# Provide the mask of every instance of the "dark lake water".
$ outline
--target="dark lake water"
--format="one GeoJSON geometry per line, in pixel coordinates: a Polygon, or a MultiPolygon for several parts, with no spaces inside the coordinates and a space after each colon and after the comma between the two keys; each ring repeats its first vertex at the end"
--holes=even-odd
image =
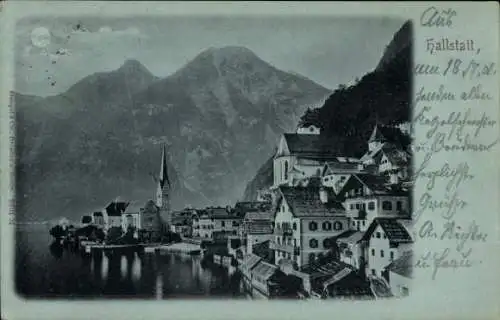
{"type": "Polygon", "coordinates": [[[17,292],[26,298],[123,298],[158,299],[183,298],[246,298],[247,296],[242,289],[240,272],[234,268],[226,268],[219,266],[208,266],[201,262],[201,257],[171,254],[158,256],[146,253],[141,255],[136,254],[118,255],[110,258],[105,255],[90,256],[86,257],[80,253],[62,249],[58,246],[51,245],[53,238],[49,235],[47,226],[39,225],[37,226],[21,226],[17,228],[16,251],[16,280],[17,292]]]}

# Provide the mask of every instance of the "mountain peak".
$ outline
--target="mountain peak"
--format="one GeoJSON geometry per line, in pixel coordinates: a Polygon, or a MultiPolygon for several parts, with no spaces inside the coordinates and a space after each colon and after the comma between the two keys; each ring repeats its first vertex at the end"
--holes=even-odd
{"type": "Polygon", "coordinates": [[[135,72],[145,73],[149,75],[153,75],[151,73],[142,63],[135,59],[128,59],[124,61],[124,63],[119,67],[118,71],[121,71],[127,73],[137,73],[135,72]]]}

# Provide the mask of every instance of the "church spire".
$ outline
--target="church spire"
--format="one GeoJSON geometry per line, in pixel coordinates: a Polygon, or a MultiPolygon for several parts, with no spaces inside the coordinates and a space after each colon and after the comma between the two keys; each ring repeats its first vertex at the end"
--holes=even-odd
{"type": "Polygon", "coordinates": [[[169,188],[170,187],[170,183],[168,175],[167,163],[166,156],[166,146],[164,143],[163,147],[161,163],[160,175],[159,176],[159,182],[162,189],[166,184],[169,188]]]}

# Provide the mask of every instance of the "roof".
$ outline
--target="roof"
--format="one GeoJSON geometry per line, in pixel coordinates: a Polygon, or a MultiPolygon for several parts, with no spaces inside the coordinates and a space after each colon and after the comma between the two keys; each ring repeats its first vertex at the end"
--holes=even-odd
{"type": "Polygon", "coordinates": [[[256,264],[262,260],[262,258],[254,254],[247,254],[249,255],[245,255],[241,267],[248,270],[249,269],[253,268],[256,264]]]}
{"type": "Polygon", "coordinates": [[[139,202],[135,201],[134,202],[130,202],[127,206],[123,214],[136,214],[141,212],[141,210],[143,207],[139,202]]]}
{"type": "Polygon", "coordinates": [[[410,235],[404,226],[395,218],[384,218],[376,217],[373,221],[368,228],[363,237],[363,240],[369,240],[377,226],[381,227],[389,240],[391,246],[396,246],[401,243],[412,243],[413,241],[410,235]]]}
{"type": "Polygon", "coordinates": [[[285,133],[284,138],[289,151],[292,154],[309,157],[329,159],[335,157],[343,155],[343,152],[340,152],[340,145],[334,140],[330,138],[327,138],[323,135],[308,135],[293,133],[285,133]]]}
{"type": "Polygon", "coordinates": [[[278,270],[278,267],[269,263],[265,262],[261,260],[258,263],[251,271],[252,274],[260,277],[264,280],[269,280],[274,273],[278,270]]]}
{"type": "Polygon", "coordinates": [[[274,251],[270,249],[270,240],[266,240],[268,241],[265,241],[253,244],[253,249],[252,249],[254,254],[262,258],[267,260],[268,259],[272,256],[274,260],[274,251]]]}
{"type": "Polygon", "coordinates": [[[386,270],[387,270],[408,278],[412,278],[413,260],[413,252],[411,251],[405,251],[400,257],[389,264],[386,268],[386,270]]]}
{"type": "Polygon", "coordinates": [[[246,226],[246,232],[249,234],[270,234],[273,232],[273,228],[272,223],[271,221],[267,222],[268,221],[252,221],[254,222],[249,222],[246,226]]]}
{"type": "Polygon", "coordinates": [[[402,166],[406,165],[407,164],[410,157],[410,156],[407,152],[396,147],[395,145],[391,144],[386,144],[382,147],[382,151],[386,156],[391,163],[395,165],[402,166]]]}
{"type": "Polygon", "coordinates": [[[355,244],[361,241],[363,237],[364,233],[359,231],[350,230],[350,231],[354,231],[344,235],[343,233],[341,236],[337,237],[337,241],[350,244],[355,244]]]}
{"type": "Polygon", "coordinates": [[[352,272],[347,275],[339,279],[333,283],[328,285],[329,295],[333,297],[356,298],[375,298],[374,294],[372,290],[368,281],[364,281],[360,276],[352,272]]]}
{"type": "Polygon", "coordinates": [[[110,216],[121,216],[121,215],[125,210],[127,207],[129,203],[128,202],[120,201],[113,201],[106,207],[106,211],[109,217],[110,216]]]}
{"type": "Polygon", "coordinates": [[[391,142],[404,147],[411,141],[408,136],[402,132],[400,128],[381,125],[375,125],[374,129],[368,141],[369,142],[376,142],[374,141],[383,142],[391,142]]]}
{"type": "Polygon", "coordinates": [[[321,202],[319,195],[320,188],[314,187],[290,187],[282,186],[278,189],[289,206],[292,213],[295,217],[320,216],[332,216],[341,214],[345,214],[345,210],[341,202],[334,200],[325,204],[321,202]]]}
{"type": "Polygon", "coordinates": [[[336,274],[346,269],[350,269],[353,270],[351,266],[341,261],[335,260],[331,260],[325,263],[319,263],[315,262],[305,266],[301,270],[301,272],[308,274],[313,278],[317,278],[327,276],[331,277],[331,276],[336,274]]]}
{"type": "Polygon", "coordinates": [[[102,212],[94,212],[93,215],[95,217],[102,217],[103,216],[102,212]]]}
{"type": "Polygon", "coordinates": [[[372,191],[374,195],[388,195],[399,196],[397,195],[403,196],[408,195],[408,191],[404,189],[400,186],[388,184],[386,176],[368,173],[359,173],[357,174],[352,174],[351,178],[353,177],[359,181],[364,185],[370,190],[372,191]]]}
{"type": "Polygon", "coordinates": [[[273,213],[269,211],[255,211],[253,212],[247,212],[245,215],[244,220],[248,221],[255,220],[273,220],[273,213]]]}

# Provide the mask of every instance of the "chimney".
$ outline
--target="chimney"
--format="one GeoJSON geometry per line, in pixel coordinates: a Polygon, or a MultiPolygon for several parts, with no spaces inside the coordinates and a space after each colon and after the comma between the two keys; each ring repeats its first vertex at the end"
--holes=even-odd
{"type": "Polygon", "coordinates": [[[328,190],[326,188],[322,187],[321,187],[319,191],[319,194],[320,200],[323,204],[327,203],[329,199],[328,198],[328,190]]]}

